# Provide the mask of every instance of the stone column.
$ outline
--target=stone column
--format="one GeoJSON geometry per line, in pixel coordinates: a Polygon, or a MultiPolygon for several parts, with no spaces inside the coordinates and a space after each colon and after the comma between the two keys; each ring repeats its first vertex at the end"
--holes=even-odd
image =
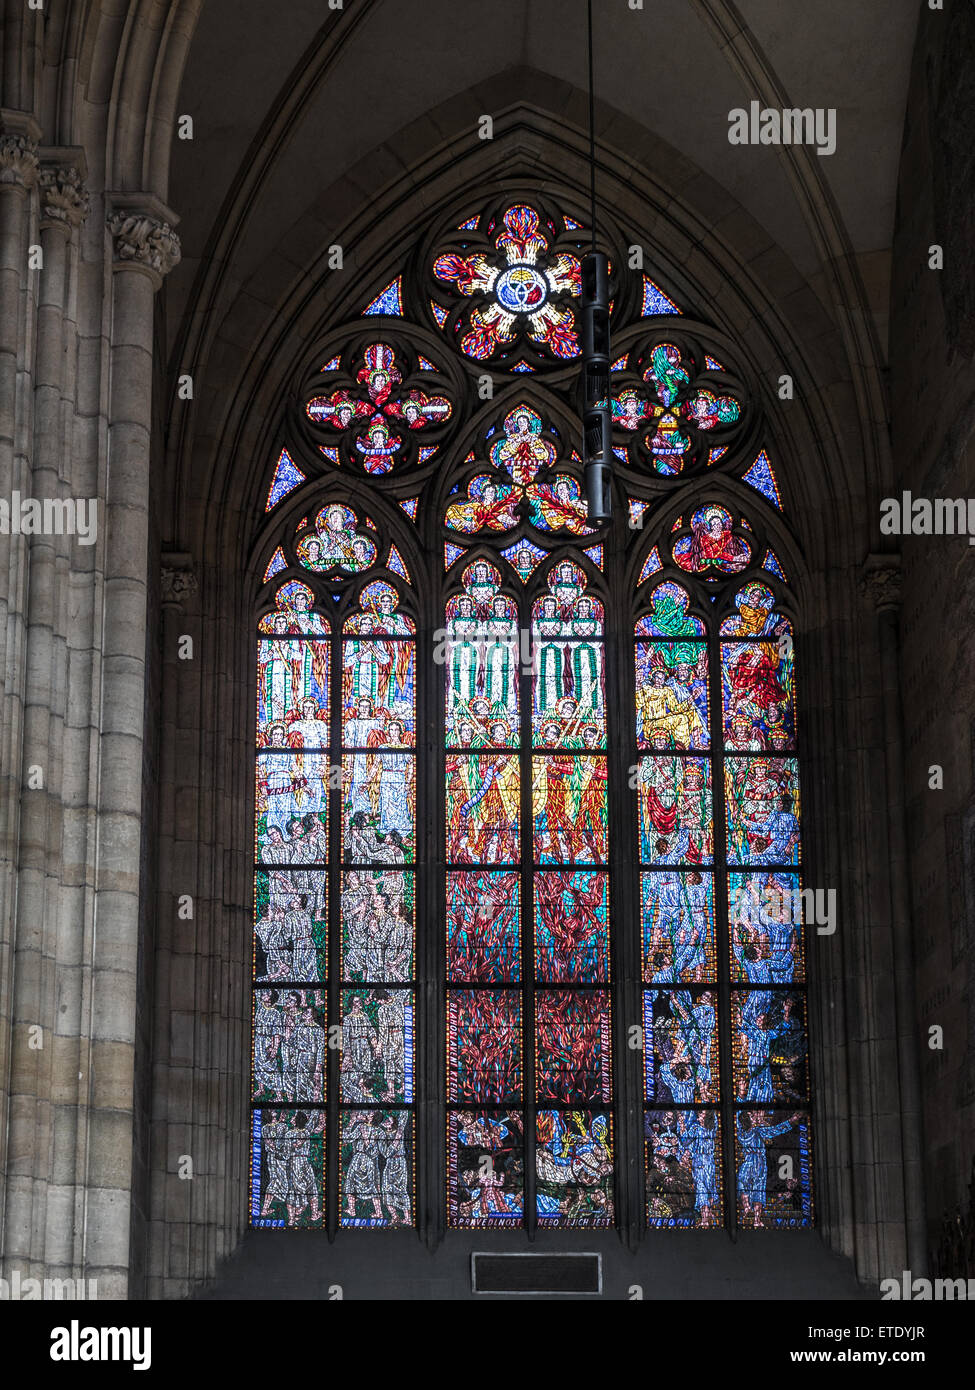
{"type": "Polygon", "coordinates": [[[891,932],[895,977],[894,984],[901,1130],[900,1134],[907,1266],[916,1277],[926,1274],[927,1251],[922,1124],[912,930],[904,788],[905,757],[900,689],[899,638],[898,629],[902,576],[899,556],[869,555],[864,567],[860,589],[876,609],[881,665],[889,846],[888,864],[891,932]]]}
{"type": "Polygon", "coordinates": [[[169,550],[161,554],[160,731],[158,754],[158,924],[153,979],[154,1006],[151,1087],[151,1221],[148,1257],[148,1295],[154,1298],[185,1298],[215,1217],[215,1181],[207,1155],[221,1127],[218,1095],[211,1069],[210,1052],[216,1032],[206,945],[213,916],[207,876],[199,871],[208,856],[200,822],[196,770],[199,765],[199,674],[202,652],[191,662],[179,660],[180,637],[186,633],[201,641],[196,599],[200,587],[191,554],[169,550]],[[182,921],[178,914],[179,896],[185,892],[193,898],[193,917],[182,921]],[[195,1123],[201,1094],[208,1096],[206,1129],[202,1133],[195,1123]],[[181,1180],[178,1169],[183,1154],[193,1162],[193,1180],[181,1180]]]}
{"type": "MultiPolygon", "coordinates": [[[[33,337],[29,259],[32,190],[37,182],[39,126],[23,112],[0,111],[0,482],[8,504],[14,492],[29,493],[27,396],[29,390],[30,350],[33,337]]],[[[27,577],[26,537],[0,533],[0,1172],[24,1172],[31,1155],[11,1154],[8,1147],[11,1053],[13,1039],[13,956],[22,772],[25,612],[27,577]]]]}
{"type": "MultiPolygon", "coordinates": [[[[54,535],[32,539],[28,642],[39,647],[38,680],[47,683],[48,718],[40,718],[36,732],[39,741],[47,735],[51,779],[48,799],[42,1005],[48,1034],[43,1119],[48,1148],[39,1151],[49,1156],[45,1197],[44,1272],[50,1277],[80,1277],[79,1244],[76,1237],[79,1025],[81,1020],[80,949],[83,936],[83,906],[75,869],[65,852],[69,839],[67,816],[75,800],[67,773],[77,756],[65,736],[73,683],[69,637],[76,613],[72,582],[81,574],[91,581],[95,546],[82,546],[75,535],[54,535]]],[[[40,234],[44,259],[38,308],[37,357],[34,400],[34,494],[86,505],[85,525],[92,523],[75,468],[73,425],[76,408],[77,340],[76,308],[81,226],[89,213],[85,154],[78,148],[46,148],[41,151],[40,192],[40,234]]]]}
{"type": "Polygon", "coordinates": [[[180,255],[171,212],[150,195],[109,195],[108,225],[113,241],[113,272],[107,481],[103,525],[105,529],[102,654],[102,693],[97,806],[98,828],[95,919],[91,955],[88,1112],[85,1239],[86,1276],[99,1279],[99,1297],[126,1297],[129,1254],[134,1098],[133,1094],[138,962],[145,676],[153,310],[154,294],[180,255]]]}
{"type": "Polygon", "coordinates": [[[69,1276],[72,1270],[74,1152],[62,1129],[56,1154],[53,1118],[54,1088],[76,1097],[78,1013],[59,1012],[58,944],[62,915],[63,814],[62,755],[68,678],[66,644],[69,615],[68,577],[75,540],[70,530],[75,502],[65,475],[63,400],[66,357],[65,312],[68,304],[71,238],[86,214],[88,200],[82,184],[85,163],[79,151],[43,150],[40,174],[40,266],[35,333],[32,462],[28,494],[42,504],[55,501],[68,503],[43,529],[24,538],[27,554],[26,632],[23,647],[24,696],[21,761],[26,777],[20,800],[15,920],[10,1105],[7,1130],[11,1159],[6,1200],[7,1256],[23,1275],[69,1276]],[[68,1197],[53,1213],[47,1209],[52,1186],[60,1184],[68,1197]],[[47,1234],[52,1234],[57,1250],[48,1249],[47,1234]]]}

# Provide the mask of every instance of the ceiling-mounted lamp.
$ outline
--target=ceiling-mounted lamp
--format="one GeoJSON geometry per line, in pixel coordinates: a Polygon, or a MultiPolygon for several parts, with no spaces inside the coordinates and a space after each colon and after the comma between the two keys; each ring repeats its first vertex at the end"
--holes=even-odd
{"type": "Polygon", "coordinates": [[[606,254],[596,250],[595,146],[592,15],[592,0],[588,0],[589,123],[590,137],[591,250],[581,263],[582,329],[582,384],[583,454],[589,519],[599,524],[611,518],[612,446],[612,420],[609,391],[610,358],[609,305],[609,263],[606,254]]]}
{"type": "Polygon", "coordinates": [[[583,401],[583,455],[590,521],[601,522],[611,519],[611,501],[612,420],[609,396],[610,355],[609,351],[608,257],[603,253],[593,251],[582,261],[582,326],[583,348],[582,379],[583,401]]]}

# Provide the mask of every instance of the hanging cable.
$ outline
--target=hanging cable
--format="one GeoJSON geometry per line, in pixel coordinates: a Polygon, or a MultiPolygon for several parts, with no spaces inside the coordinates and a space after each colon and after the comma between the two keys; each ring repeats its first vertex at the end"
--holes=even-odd
{"type": "Polygon", "coordinates": [[[587,0],[588,36],[589,139],[590,181],[591,221],[591,253],[595,253],[596,247],[596,184],[595,161],[595,123],[594,90],[593,25],[593,0],[587,0]]]}
{"type": "Polygon", "coordinates": [[[594,82],[592,0],[587,0],[590,151],[591,252],[581,263],[582,338],[583,452],[589,519],[597,524],[611,518],[612,419],[609,395],[610,351],[609,318],[609,267],[607,255],[596,251],[596,187],[594,82]]]}

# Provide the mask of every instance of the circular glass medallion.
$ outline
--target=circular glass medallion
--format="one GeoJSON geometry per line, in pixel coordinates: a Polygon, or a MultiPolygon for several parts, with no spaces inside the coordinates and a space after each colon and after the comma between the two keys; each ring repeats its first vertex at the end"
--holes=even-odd
{"type": "Polygon", "coordinates": [[[532,266],[524,264],[516,264],[505,270],[496,283],[495,292],[500,305],[510,313],[534,313],[544,304],[548,293],[546,281],[539,271],[532,266]]]}

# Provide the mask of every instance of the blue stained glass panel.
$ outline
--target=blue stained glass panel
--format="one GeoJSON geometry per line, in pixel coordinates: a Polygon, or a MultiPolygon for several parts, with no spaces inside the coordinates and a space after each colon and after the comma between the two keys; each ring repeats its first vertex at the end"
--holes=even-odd
{"type": "Polygon", "coordinates": [[[381,315],[402,316],[403,312],[402,301],[402,277],[398,276],[377,295],[366,307],[362,312],[363,316],[374,315],[381,315]]]}
{"type": "Polygon", "coordinates": [[[746,1229],[807,1227],[811,1225],[813,1210],[811,1192],[812,1161],[809,1117],[793,1110],[757,1109],[737,1111],[735,1119],[738,1215],[740,1224],[746,1229]]]}
{"type": "Polygon", "coordinates": [[[708,1109],[679,1109],[647,1110],[645,1118],[647,1215],[650,1228],[688,1228],[705,1229],[720,1225],[723,1219],[721,1157],[721,1127],[718,1112],[708,1109]]]}
{"type": "Polygon", "coordinates": [[[805,1018],[804,992],[773,989],[733,990],[731,995],[732,1049],[736,1100],[757,1105],[793,1105],[806,1103],[808,1096],[808,1045],[805,1018]]]}
{"type": "Polygon", "coordinates": [[[732,962],[732,978],[755,985],[799,983],[804,979],[803,946],[803,906],[800,877],[797,873],[765,872],[729,874],[729,902],[732,962]]]}
{"type": "Polygon", "coordinates": [[[762,567],[785,582],[787,578],[777,557],[774,551],[768,550],[765,555],[762,567]]]}
{"type": "Polygon", "coordinates": [[[718,1102],[718,1038],[716,989],[700,989],[649,989],[644,992],[644,1051],[646,1100],[655,1104],[685,1106],[718,1102]]]}
{"type": "Polygon", "coordinates": [[[642,312],[644,317],[662,314],[678,314],[682,312],[672,300],[666,296],[658,286],[648,278],[644,277],[642,312]]]}
{"type": "Polygon", "coordinates": [[[660,870],[641,873],[643,977],[647,983],[685,983],[712,982],[716,980],[716,956],[713,878],[712,873],[689,869],[685,871],[660,870]]]}
{"type": "Polygon", "coordinates": [[[263,582],[267,582],[277,574],[287,568],[287,561],[281,547],[277,547],[274,552],[263,576],[263,582]]]}
{"type": "Polygon", "coordinates": [[[743,481],[750,485],[777,508],[781,510],[781,503],[778,486],[773,469],[766,453],[762,450],[746,473],[742,475],[743,481]]]}
{"type": "Polygon", "coordinates": [[[269,511],[281,500],[306,480],[306,476],[294,463],[287,451],[283,449],[278,460],[270,487],[265,509],[269,511]]]}

